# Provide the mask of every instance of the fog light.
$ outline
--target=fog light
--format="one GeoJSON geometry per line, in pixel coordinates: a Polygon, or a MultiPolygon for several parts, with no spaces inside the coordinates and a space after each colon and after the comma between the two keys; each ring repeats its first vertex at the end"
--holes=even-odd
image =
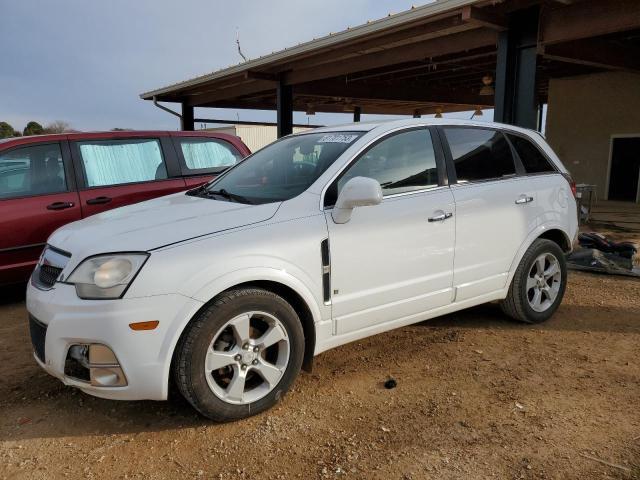
{"type": "Polygon", "coordinates": [[[124,374],[121,368],[117,367],[103,367],[95,368],[91,367],[90,370],[91,384],[95,386],[103,386],[107,387],[124,386],[127,384],[124,374]]]}
{"type": "Polygon", "coordinates": [[[86,382],[90,382],[92,386],[105,387],[118,387],[127,385],[127,380],[114,352],[108,346],[101,344],[77,344],[71,346],[69,349],[65,366],[65,375],[72,378],[86,382]]]}

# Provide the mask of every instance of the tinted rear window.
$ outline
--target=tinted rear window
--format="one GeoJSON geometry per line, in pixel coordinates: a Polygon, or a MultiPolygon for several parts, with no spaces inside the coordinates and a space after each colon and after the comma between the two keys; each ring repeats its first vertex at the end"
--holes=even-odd
{"type": "Polygon", "coordinates": [[[445,133],[455,166],[458,182],[477,181],[494,179],[515,174],[515,166],[509,145],[502,132],[478,128],[444,128],[445,133]]]}
{"type": "Polygon", "coordinates": [[[508,134],[508,136],[520,158],[527,173],[535,173],[554,172],[555,170],[549,161],[538,148],[530,141],[520,136],[508,134]]]}

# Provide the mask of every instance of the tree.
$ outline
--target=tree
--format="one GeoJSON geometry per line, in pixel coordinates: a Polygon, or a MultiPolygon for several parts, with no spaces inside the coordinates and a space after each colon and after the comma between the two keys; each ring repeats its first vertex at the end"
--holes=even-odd
{"type": "Polygon", "coordinates": [[[33,121],[30,121],[26,126],[23,131],[23,135],[27,136],[28,135],[40,135],[44,133],[44,129],[43,129],[42,125],[37,122],[33,121]]]}
{"type": "Polygon", "coordinates": [[[0,138],[9,138],[14,136],[15,131],[11,125],[6,122],[0,122],[0,138]]]}
{"type": "Polygon", "coordinates": [[[44,128],[44,133],[63,133],[70,129],[70,123],[60,120],[55,121],[50,123],[44,128]]]}

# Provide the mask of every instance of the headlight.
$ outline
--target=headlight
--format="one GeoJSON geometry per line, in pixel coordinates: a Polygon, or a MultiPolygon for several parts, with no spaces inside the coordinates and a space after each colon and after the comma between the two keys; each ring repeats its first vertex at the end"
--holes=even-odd
{"type": "Polygon", "coordinates": [[[147,259],[149,255],[145,253],[128,254],[123,253],[94,256],[86,259],[71,273],[65,283],[75,284],[77,295],[83,299],[111,299],[120,298],[147,259]]]}

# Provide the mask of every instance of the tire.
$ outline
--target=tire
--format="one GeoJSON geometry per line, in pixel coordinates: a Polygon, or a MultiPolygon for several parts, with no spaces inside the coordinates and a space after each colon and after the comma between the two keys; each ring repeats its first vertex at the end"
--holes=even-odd
{"type": "Polygon", "coordinates": [[[501,303],[501,307],[504,313],[516,320],[531,324],[541,323],[549,319],[555,312],[562,301],[566,289],[567,277],[567,270],[564,252],[555,242],[545,239],[536,239],[525,253],[516,270],[506,298],[501,303]],[[552,267],[554,259],[556,262],[557,272],[547,277],[547,273],[555,271],[552,267]],[[541,262],[544,274],[539,276],[541,262]],[[536,292],[540,292],[539,298],[536,292]]]}
{"type": "Polygon", "coordinates": [[[226,422],[251,416],[268,409],[278,402],[288,390],[300,371],[304,354],[304,335],[300,319],[289,303],[275,293],[259,288],[242,288],[223,293],[193,319],[183,334],[176,348],[173,365],[173,377],[180,393],[201,415],[218,422],[226,422]],[[270,347],[266,344],[278,338],[270,347]]]}

